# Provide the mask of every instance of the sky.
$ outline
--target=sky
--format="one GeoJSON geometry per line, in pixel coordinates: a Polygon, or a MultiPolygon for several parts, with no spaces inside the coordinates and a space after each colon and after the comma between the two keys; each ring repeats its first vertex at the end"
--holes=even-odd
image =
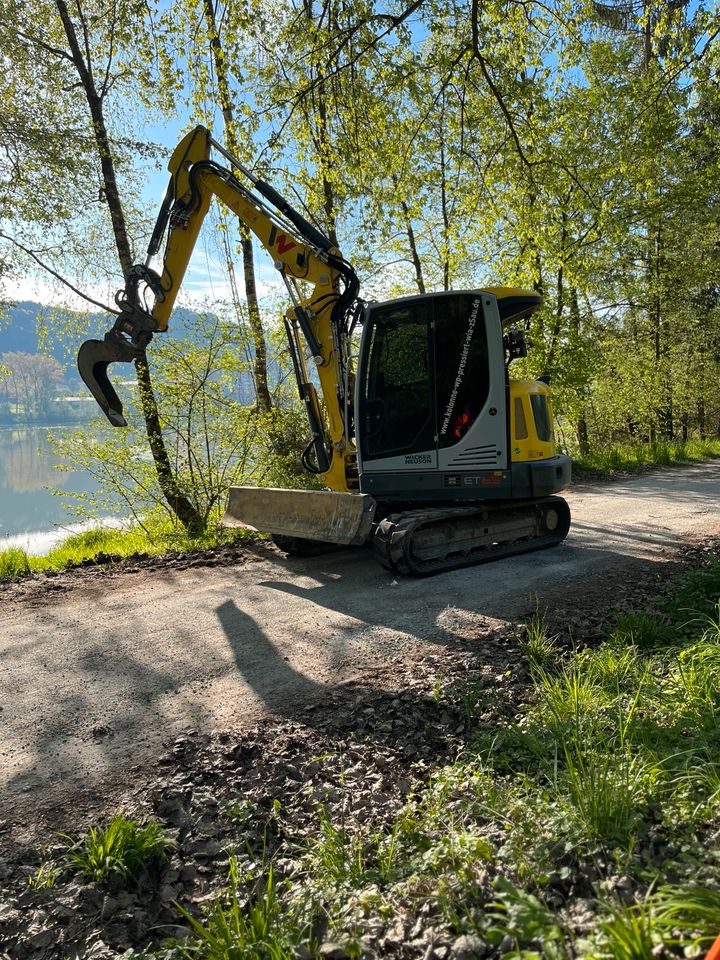
{"type": "MultiPolygon", "coordinates": [[[[213,239],[212,207],[204,226],[177,299],[177,305],[194,309],[202,309],[210,303],[231,299],[231,291],[224,267],[213,239]]],[[[161,145],[165,151],[165,158],[159,167],[145,165],[140,168],[140,194],[152,218],[159,208],[167,186],[168,176],[166,164],[175,147],[192,125],[188,112],[179,105],[177,118],[146,126],[141,133],[142,139],[161,145]]],[[[6,283],[3,294],[12,300],[37,302],[46,305],[57,305],[79,310],[88,309],[87,302],[66,287],[53,281],[45,275],[38,273],[13,278],[6,283]]],[[[260,297],[276,292],[282,284],[265,250],[256,241],[256,278],[260,297]]],[[[96,301],[113,305],[115,291],[123,282],[118,272],[117,284],[105,287],[76,284],[96,301]]],[[[240,295],[245,295],[241,261],[238,253],[236,277],[240,295]]],[[[224,165],[228,162],[218,155],[216,159],[224,165]]],[[[159,260],[154,264],[156,269],[161,265],[159,260]]],[[[221,142],[220,133],[216,138],[221,142]]]]}

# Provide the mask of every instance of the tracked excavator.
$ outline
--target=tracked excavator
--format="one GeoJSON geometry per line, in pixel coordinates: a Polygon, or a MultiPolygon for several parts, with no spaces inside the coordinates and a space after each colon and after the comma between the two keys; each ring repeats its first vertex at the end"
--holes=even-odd
{"type": "Polygon", "coordinates": [[[536,291],[503,287],[432,293],[381,302],[363,302],[356,272],[330,240],[271,186],[255,176],[217,142],[199,125],[178,144],[169,162],[170,180],[143,263],[133,267],[116,299],[120,312],[104,339],[85,341],[77,355],[80,375],[113,426],[126,426],[123,406],[107,375],[109,363],[132,361],[144,352],[155,334],[165,330],[211,200],[217,198],[246,224],[269,254],[285,284],[291,304],[283,320],[298,390],[309,421],[310,439],[301,459],[305,468],[316,475],[325,489],[304,491],[231,486],[223,524],[267,532],[289,553],[315,552],[331,545],[371,544],[383,567],[402,574],[423,576],[556,545],[566,537],[571,519],[566,501],[556,495],[570,482],[570,460],[556,452],[549,386],[541,380],[512,380],[507,373],[511,361],[527,354],[524,327],[542,302],[536,291]],[[160,270],[151,266],[163,246],[160,270]],[[212,160],[214,150],[227,164],[212,160]]]}

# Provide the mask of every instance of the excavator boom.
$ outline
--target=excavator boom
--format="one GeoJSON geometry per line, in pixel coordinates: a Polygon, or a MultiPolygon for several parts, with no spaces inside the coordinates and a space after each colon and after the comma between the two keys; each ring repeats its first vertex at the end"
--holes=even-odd
{"type": "Polygon", "coordinates": [[[303,460],[306,466],[333,490],[346,491],[353,485],[355,454],[344,386],[348,381],[348,326],[354,322],[359,284],[354,271],[327,237],[304,217],[270,185],[255,177],[216,142],[204,127],[198,126],[178,144],[169,162],[170,180],[149,244],[145,262],[134,266],[126,277],[124,289],[115,297],[120,313],[103,340],[89,340],[81,346],[78,356],[79,374],[113,426],[126,426],[122,404],[108,377],[108,368],[111,363],[132,361],[143,355],[154,334],[165,331],[211,201],[216,197],[252,231],[270,255],[287,288],[291,304],[284,321],[298,389],[310,424],[311,438],[303,460]],[[308,353],[316,371],[325,402],[324,412],[308,367],[308,353]],[[231,170],[210,159],[214,147],[232,162],[231,170]],[[150,266],[166,237],[160,273],[150,266]]]}

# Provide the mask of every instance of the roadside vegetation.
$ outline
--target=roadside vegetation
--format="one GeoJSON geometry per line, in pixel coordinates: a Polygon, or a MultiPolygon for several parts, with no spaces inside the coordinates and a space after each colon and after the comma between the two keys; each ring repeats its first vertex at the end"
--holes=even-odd
{"type": "Polygon", "coordinates": [[[238,540],[238,531],[212,526],[201,536],[192,537],[179,525],[161,521],[129,525],[123,528],[94,527],[72,535],[54,547],[46,555],[34,555],[19,547],[11,547],[0,551],[0,580],[15,580],[28,574],[65,570],[87,564],[116,562],[131,557],[144,558],[211,549],[232,544],[238,540]]]}
{"type": "Polygon", "coordinates": [[[539,618],[529,624],[520,640],[528,683],[516,713],[500,725],[479,724],[488,691],[472,681],[436,693],[468,721],[468,746],[455,762],[427,772],[389,822],[358,822],[336,802],[333,813],[320,804],[313,834],[300,842],[289,836],[274,849],[242,850],[231,857],[228,888],[193,925],[191,940],[169,956],[215,959],[232,956],[294,957],[299,947],[313,952],[321,946],[313,932],[320,928],[351,957],[363,955],[363,933],[401,916],[418,918],[441,934],[466,935],[468,950],[483,942],[490,956],[513,958],[609,957],[618,960],[647,960],[651,957],[703,955],[720,931],[719,847],[720,788],[720,559],[680,579],[654,612],[623,615],[610,635],[593,647],[575,648],[550,634],[539,618]],[[296,864],[290,876],[276,881],[272,861],[290,856],[296,864]]]}
{"type": "Polygon", "coordinates": [[[611,477],[618,472],[639,472],[658,467],[687,464],[720,457],[720,439],[690,439],[685,441],[657,441],[645,444],[611,444],[591,448],[586,455],[573,456],[573,476],[582,480],[585,476],[600,477],[611,477]]]}
{"type": "Polygon", "coordinates": [[[492,955],[510,958],[610,957],[622,960],[701,954],[720,932],[720,852],[716,841],[720,815],[720,559],[680,579],[653,612],[622,615],[611,635],[594,647],[576,648],[550,634],[539,617],[519,637],[528,684],[516,712],[501,725],[480,724],[488,692],[472,680],[436,693],[467,722],[468,745],[456,762],[428,772],[389,823],[359,822],[318,805],[315,831],[300,845],[290,836],[273,850],[239,852],[231,861],[228,889],[193,926],[192,943],[176,955],[212,959],[233,955],[292,957],[299,946],[317,950],[312,934],[320,923],[350,956],[361,956],[366,927],[400,916],[425,917],[438,930],[482,939],[492,955]],[[290,878],[275,880],[272,859],[293,856],[297,865],[290,878]]]}
{"type": "Polygon", "coordinates": [[[158,873],[173,845],[155,821],[143,825],[118,813],[105,827],[91,827],[85,835],[77,840],[67,837],[70,845],[65,857],[66,866],[86,879],[101,884],[116,878],[128,885],[137,885],[158,873]]]}
{"type": "Polygon", "coordinates": [[[76,839],[62,833],[59,838],[64,847],[51,858],[45,859],[27,879],[28,887],[35,890],[48,890],[54,888],[62,876],[75,875],[102,888],[112,885],[119,889],[124,887],[139,890],[155,887],[174,844],[164,833],[160,825],[153,820],[143,824],[117,813],[106,825],[91,826],[84,835],[76,839]]]}

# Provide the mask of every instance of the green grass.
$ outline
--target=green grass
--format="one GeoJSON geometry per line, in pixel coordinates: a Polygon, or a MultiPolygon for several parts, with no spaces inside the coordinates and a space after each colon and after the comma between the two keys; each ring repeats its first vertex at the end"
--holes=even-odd
{"type": "Polygon", "coordinates": [[[252,883],[250,893],[245,892],[246,878],[242,878],[236,858],[230,858],[228,890],[213,903],[202,920],[198,920],[178,904],[178,908],[192,930],[191,942],[178,952],[181,957],[208,960],[240,960],[244,958],[261,958],[265,960],[295,960],[299,946],[307,949],[318,945],[314,943],[312,923],[301,913],[282,903],[282,889],[276,882],[272,864],[263,875],[252,883]]]}
{"type": "Polygon", "coordinates": [[[34,569],[31,563],[31,558],[27,555],[25,551],[17,547],[11,547],[4,550],[0,551],[0,579],[16,579],[30,572],[34,569]]]}
{"type": "Polygon", "coordinates": [[[169,552],[201,550],[231,543],[238,539],[238,532],[215,527],[210,529],[201,538],[190,538],[182,528],[162,523],[153,523],[145,527],[135,525],[122,529],[102,527],[93,528],[71,535],[42,556],[31,555],[17,546],[0,551],[0,580],[15,580],[29,573],[48,571],[60,571],[88,562],[110,562],[137,555],[156,556],[169,552]]]}
{"type": "Polygon", "coordinates": [[[617,444],[593,448],[587,456],[573,458],[573,475],[580,478],[585,474],[593,476],[598,474],[611,475],[616,472],[637,472],[654,467],[691,463],[720,457],[720,440],[704,440],[693,439],[686,441],[671,441],[632,445],[628,444],[621,445],[617,444]]]}
{"type": "Polygon", "coordinates": [[[173,844],[163,833],[160,825],[152,821],[143,825],[118,813],[105,827],[90,827],[86,835],[75,841],[68,837],[71,843],[66,855],[66,862],[68,867],[88,880],[99,884],[106,883],[115,876],[127,884],[136,884],[152,876],[160,868],[173,844]]]}
{"type": "Polygon", "coordinates": [[[28,877],[28,886],[32,889],[40,890],[53,888],[56,884],[58,876],[60,871],[58,865],[52,861],[48,861],[42,863],[35,872],[28,877]]]}
{"type": "Polygon", "coordinates": [[[614,960],[650,960],[653,956],[653,950],[663,943],[662,933],[650,897],[639,903],[627,905],[620,901],[608,903],[606,907],[607,915],[600,921],[599,928],[607,951],[614,960]]]}
{"type": "Polygon", "coordinates": [[[607,637],[586,648],[566,649],[537,616],[517,637],[517,653],[528,669],[515,671],[515,702],[496,697],[495,722],[489,722],[493,689],[472,673],[462,682],[437,686],[427,694],[448,716],[448,731],[459,721],[466,744],[453,763],[417,764],[415,787],[404,800],[381,800],[377,810],[358,819],[352,815],[353,787],[338,785],[314,809],[315,821],[297,837],[277,812],[279,828],[258,852],[250,848],[233,864],[227,889],[198,919],[187,916],[191,938],[175,948],[178,957],[203,959],[316,957],[322,941],[338,943],[350,958],[363,955],[366,930],[388,930],[399,916],[424,918],[448,944],[460,934],[476,934],[489,944],[488,956],[508,960],[649,960],[653,957],[701,956],[720,931],[720,851],[715,840],[720,823],[720,563],[712,558],[701,568],[681,576],[648,610],[623,615],[607,637]],[[292,866],[282,879],[269,867],[276,862],[292,866]]]}
{"type": "Polygon", "coordinates": [[[541,670],[548,666],[556,660],[559,650],[559,642],[557,636],[549,634],[545,623],[542,617],[536,614],[529,621],[525,626],[523,632],[518,638],[518,644],[521,651],[526,657],[532,670],[541,670]]]}

